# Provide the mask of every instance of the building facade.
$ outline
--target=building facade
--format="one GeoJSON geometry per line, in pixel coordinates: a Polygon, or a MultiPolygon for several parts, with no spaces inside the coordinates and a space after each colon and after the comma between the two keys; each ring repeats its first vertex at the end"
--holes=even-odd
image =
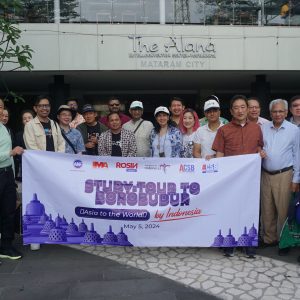
{"type": "Polygon", "coordinates": [[[55,108],[71,95],[81,98],[81,103],[93,103],[99,111],[106,111],[106,99],[112,95],[119,96],[124,103],[124,110],[128,110],[128,103],[133,99],[141,99],[145,104],[145,112],[150,116],[157,105],[167,104],[171,96],[179,96],[186,100],[187,104],[200,112],[204,98],[208,95],[215,94],[219,96],[225,110],[232,95],[237,93],[259,96],[265,104],[272,98],[287,98],[299,92],[300,80],[300,60],[297,55],[300,44],[300,1],[278,1],[232,0],[217,1],[183,0],[59,0],[37,1],[29,7],[24,0],[23,10],[13,16],[19,22],[18,26],[23,31],[21,44],[29,44],[34,51],[32,62],[34,68],[33,72],[22,71],[1,73],[10,89],[23,95],[29,99],[40,93],[49,93],[55,100],[55,108]]]}

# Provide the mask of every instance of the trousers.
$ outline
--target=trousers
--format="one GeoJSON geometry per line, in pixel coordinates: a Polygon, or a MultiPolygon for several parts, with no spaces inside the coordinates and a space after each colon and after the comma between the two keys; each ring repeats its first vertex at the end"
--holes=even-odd
{"type": "Polygon", "coordinates": [[[14,175],[12,167],[7,167],[9,168],[0,169],[0,221],[1,243],[2,248],[10,247],[14,239],[15,219],[16,205],[17,197],[15,184],[14,175]]]}
{"type": "Polygon", "coordinates": [[[263,239],[265,243],[272,243],[278,241],[280,232],[287,217],[289,203],[291,196],[291,192],[290,188],[292,180],[293,170],[286,171],[288,172],[280,173],[275,175],[271,175],[264,171],[262,171],[261,186],[261,213],[263,229],[263,239]]]}

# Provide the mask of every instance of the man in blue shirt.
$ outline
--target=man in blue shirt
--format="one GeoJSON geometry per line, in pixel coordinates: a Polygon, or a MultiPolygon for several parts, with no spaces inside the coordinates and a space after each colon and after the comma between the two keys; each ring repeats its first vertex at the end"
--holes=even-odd
{"type": "Polygon", "coordinates": [[[12,167],[12,157],[16,155],[21,155],[24,150],[18,146],[12,149],[12,143],[11,138],[6,127],[1,123],[3,111],[3,108],[0,104],[0,229],[1,237],[0,258],[18,259],[22,257],[22,254],[17,251],[12,245],[14,238],[14,225],[16,206],[16,190],[13,170],[12,167]]]}
{"type": "Polygon", "coordinates": [[[299,190],[300,174],[300,132],[297,127],[286,120],[288,112],[288,104],[286,100],[278,99],[272,101],[269,106],[272,122],[263,124],[262,129],[264,141],[264,158],[262,164],[261,197],[261,204],[263,231],[263,241],[265,246],[274,246],[278,244],[279,234],[287,217],[289,202],[291,196],[291,192],[295,192],[299,190]]]}

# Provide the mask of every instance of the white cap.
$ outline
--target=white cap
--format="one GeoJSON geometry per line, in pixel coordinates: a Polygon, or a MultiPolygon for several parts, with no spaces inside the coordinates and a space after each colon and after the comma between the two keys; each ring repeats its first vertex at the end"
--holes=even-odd
{"type": "Polygon", "coordinates": [[[140,108],[143,109],[143,103],[139,101],[133,101],[130,106],[130,109],[136,108],[140,108]]]}
{"type": "Polygon", "coordinates": [[[167,114],[170,115],[170,113],[167,107],[161,106],[160,106],[156,108],[154,114],[155,117],[158,113],[162,112],[167,114]]]}
{"type": "Polygon", "coordinates": [[[220,107],[219,103],[215,100],[211,100],[213,99],[206,101],[204,105],[204,112],[210,109],[215,108],[220,108],[220,107]]]}

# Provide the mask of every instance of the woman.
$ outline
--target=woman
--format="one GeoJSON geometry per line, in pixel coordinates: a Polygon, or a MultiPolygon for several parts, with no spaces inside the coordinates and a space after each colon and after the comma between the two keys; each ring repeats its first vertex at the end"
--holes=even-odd
{"type": "Polygon", "coordinates": [[[189,109],[185,109],[180,117],[179,124],[179,128],[182,134],[183,138],[181,153],[181,157],[188,158],[192,158],[193,156],[193,146],[194,142],[193,142],[196,130],[199,128],[199,119],[197,113],[192,109],[187,108],[189,109]]]}
{"type": "Polygon", "coordinates": [[[74,119],[77,113],[73,110],[67,105],[61,105],[58,110],[57,113],[57,118],[59,125],[61,129],[62,135],[66,142],[65,153],[74,154],[82,154],[85,150],[83,139],[81,134],[77,129],[73,128],[70,127],[70,124],[74,119]]]}
{"type": "MultiPolygon", "coordinates": [[[[23,149],[27,149],[26,148],[23,137],[24,132],[24,128],[25,124],[32,120],[34,118],[34,114],[32,110],[23,110],[21,114],[21,118],[22,124],[23,126],[21,131],[17,132],[15,140],[15,146],[19,146],[23,148],[23,149]]],[[[22,164],[22,156],[20,155],[16,155],[14,159],[15,163],[15,172],[16,180],[21,182],[22,180],[22,172],[21,168],[22,164]]]]}
{"type": "Polygon", "coordinates": [[[119,114],[114,111],[107,116],[109,129],[101,134],[98,143],[98,154],[101,156],[114,156],[131,157],[135,157],[137,154],[137,148],[136,139],[134,133],[131,131],[126,130],[122,128],[122,123],[119,114]]]}
{"type": "Polygon", "coordinates": [[[159,106],[161,107],[157,107],[154,113],[155,118],[154,127],[151,132],[150,139],[150,144],[152,155],[152,157],[179,157],[181,149],[182,143],[182,137],[181,133],[177,128],[172,125],[173,124],[170,118],[170,113],[168,109],[163,106],[159,106]]]}

